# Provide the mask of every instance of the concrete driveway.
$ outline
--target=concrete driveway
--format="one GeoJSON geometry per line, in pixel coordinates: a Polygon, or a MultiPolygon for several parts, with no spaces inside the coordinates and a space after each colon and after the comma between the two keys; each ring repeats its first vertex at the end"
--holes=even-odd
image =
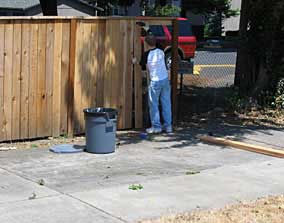
{"type": "MultiPolygon", "coordinates": [[[[69,154],[56,154],[49,152],[47,148],[19,150],[4,152],[0,152],[0,223],[6,223],[71,223],[81,223],[130,222],[199,209],[216,208],[243,200],[249,200],[264,196],[284,193],[284,183],[283,176],[284,160],[280,159],[235,149],[205,144],[193,138],[192,134],[203,132],[200,130],[186,129],[169,136],[157,136],[150,141],[141,141],[135,134],[125,133],[119,134],[121,144],[115,153],[106,155],[96,155],[87,153],[69,154]],[[142,184],[143,190],[130,190],[129,186],[133,184],[142,184]],[[38,183],[40,179],[44,180],[44,186],[38,183]]],[[[278,148],[284,145],[284,134],[283,129],[260,129],[237,127],[233,130],[215,129],[216,134],[237,136],[240,140],[257,144],[278,148]]]]}

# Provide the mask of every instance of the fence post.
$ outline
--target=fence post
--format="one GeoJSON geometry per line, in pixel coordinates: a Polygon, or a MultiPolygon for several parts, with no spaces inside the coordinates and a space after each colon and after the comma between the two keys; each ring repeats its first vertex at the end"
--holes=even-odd
{"type": "Polygon", "coordinates": [[[173,29],[172,34],[172,55],[171,74],[171,88],[172,96],[171,94],[172,100],[172,111],[173,123],[175,123],[177,119],[177,92],[178,72],[178,21],[179,20],[175,19],[173,20],[172,21],[172,25],[173,29]]]}
{"type": "Polygon", "coordinates": [[[73,137],[74,133],[74,86],[75,64],[76,42],[77,26],[77,20],[75,19],[71,19],[70,26],[70,55],[69,68],[68,87],[67,112],[68,120],[67,129],[68,135],[69,137],[73,137]]]}

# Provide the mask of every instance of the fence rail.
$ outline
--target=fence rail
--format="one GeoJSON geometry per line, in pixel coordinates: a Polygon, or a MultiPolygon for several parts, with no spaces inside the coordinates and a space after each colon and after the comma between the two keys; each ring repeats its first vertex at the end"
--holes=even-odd
{"type": "MultiPolygon", "coordinates": [[[[95,106],[113,107],[118,109],[119,113],[118,128],[122,129],[142,127],[142,84],[139,65],[132,65],[132,56],[140,57],[141,52],[140,31],[136,24],[136,18],[115,19],[103,18],[66,18],[58,17],[54,18],[14,17],[5,18],[1,16],[0,24],[0,141],[23,139],[51,136],[58,136],[64,134],[78,134],[84,132],[84,125],[83,108],[95,106]]],[[[172,23],[173,18],[147,20],[152,23],[172,23]]]]}

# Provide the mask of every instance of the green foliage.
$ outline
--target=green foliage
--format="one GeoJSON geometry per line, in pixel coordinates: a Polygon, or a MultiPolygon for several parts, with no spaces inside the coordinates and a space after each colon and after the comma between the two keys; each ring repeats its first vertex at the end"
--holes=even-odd
{"type": "Polygon", "coordinates": [[[275,99],[272,105],[279,109],[284,109],[284,78],[282,79],[280,79],[276,87],[276,90],[275,99]]]}
{"type": "Polygon", "coordinates": [[[173,5],[168,5],[162,6],[158,5],[158,6],[153,5],[149,5],[146,9],[146,15],[149,16],[179,16],[181,11],[181,8],[173,5]]]}
{"type": "Polygon", "coordinates": [[[238,15],[239,14],[239,10],[232,10],[231,7],[231,0],[188,0],[184,0],[182,4],[183,11],[184,10],[189,10],[196,14],[202,14],[206,17],[207,23],[206,29],[203,31],[205,32],[205,36],[210,37],[217,36],[221,36],[223,27],[222,26],[222,21],[226,18],[227,18],[238,15]]]}
{"type": "Polygon", "coordinates": [[[207,28],[206,33],[208,37],[214,37],[221,36],[222,32],[222,14],[217,12],[213,12],[208,18],[208,24],[207,28]]]}
{"type": "Polygon", "coordinates": [[[228,97],[226,99],[229,109],[235,111],[240,111],[240,110],[245,108],[247,103],[247,98],[244,97],[239,94],[239,89],[237,88],[232,88],[232,90],[228,97]]]}
{"type": "Polygon", "coordinates": [[[143,188],[144,187],[140,184],[133,184],[129,186],[129,189],[132,190],[142,190],[143,188]]]}
{"type": "Polygon", "coordinates": [[[158,7],[156,11],[157,11],[157,15],[164,16],[179,16],[181,11],[181,8],[173,5],[165,5],[167,6],[159,7],[158,7]]]}
{"type": "Polygon", "coordinates": [[[275,89],[270,89],[264,90],[259,93],[256,98],[253,98],[245,95],[241,95],[238,88],[236,87],[232,88],[232,90],[229,94],[226,101],[230,110],[241,112],[245,111],[249,111],[256,108],[260,108],[265,109],[265,108],[272,109],[280,110],[284,108],[284,78],[283,78],[278,81],[278,82],[275,89]]]}

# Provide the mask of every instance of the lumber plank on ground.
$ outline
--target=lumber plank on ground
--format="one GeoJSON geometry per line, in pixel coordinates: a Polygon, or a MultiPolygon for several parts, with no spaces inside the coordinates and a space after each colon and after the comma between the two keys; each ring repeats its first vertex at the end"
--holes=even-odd
{"type": "Polygon", "coordinates": [[[236,141],[218,137],[207,136],[201,135],[197,135],[197,138],[203,141],[211,143],[216,144],[234,147],[237,148],[253,152],[262,154],[276,157],[280,158],[284,158],[284,149],[283,151],[281,150],[269,148],[257,145],[250,144],[242,142],[236,141]]]}

